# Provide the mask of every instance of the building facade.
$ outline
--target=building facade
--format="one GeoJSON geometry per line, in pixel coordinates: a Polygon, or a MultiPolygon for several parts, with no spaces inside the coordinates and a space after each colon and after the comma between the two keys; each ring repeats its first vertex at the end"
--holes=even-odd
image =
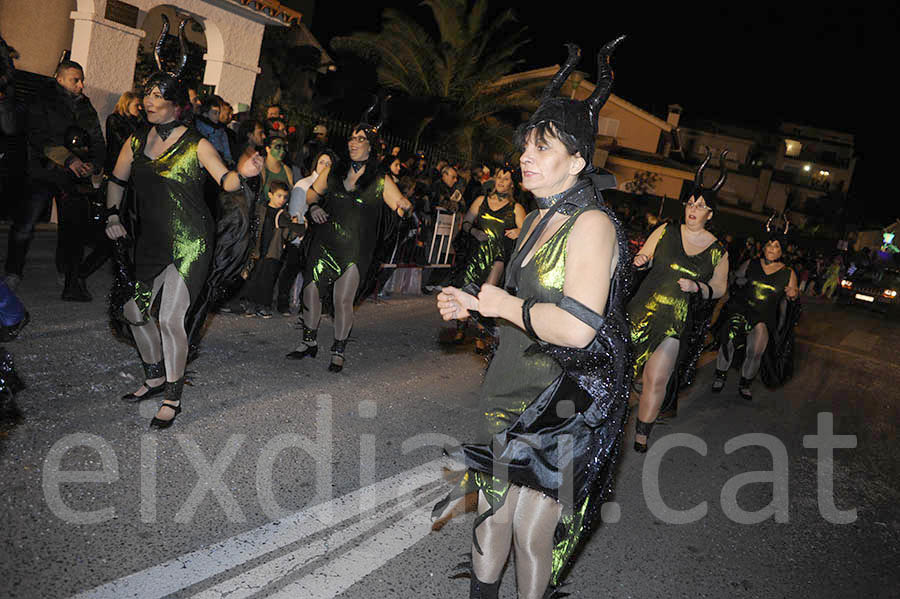
{"type": "Polygon", "coordinates": [[[234,105],[251,103],[256,78],[260,71],[258,64],[265,25],[282,26],[301,21],[301,14],[282,5],[276,0],[122,0],[19,0],[3,0],[0,4],[0,31],[8,43],[16,48],[22,57],[16,61],[17,69],[45,76],[52,76],[61,57],[68,51],[71,59],[81,64],[85,71],[85,92],[91,100],[103,124],[122,92],[132,89],[139,44],[158,35],[161,11],[167,11],[179,19],[192,15],[201,25],[202,33],[188,32],[189,38],[205,48],[205,67],[202,83],[213,88],[218,95],[234,105]]]}
{"type": "MultiPolygon", "coordinates": [[[[730,150],[724,163],[730,175],[718,196],[722,209],[763,221],[771,214],[789,210],[795,223],[803,221],[803,206],[807,200],[833,192],[847,193],[855,167],[854,138],[850,134],[785,123],[775,132],[754,130],[710,122],[682,123],[682,106],[670,105],[665,121],[613,94],[600,112],[594,162],[615,174],[620,190],[678,199],[693,179],[696,168],[705,156],[707,146],[714,157],[705,173],[707,183],[715,182],[720,172],[719,155],[724,148],[730,150]]],[[[595,87],[582,72],[575,71],[560,91],[564,96],[583,100],[590,96],[595,87]]],[[[500,84],[516,80],[550,79],[560,68],[556,65],[509,76],[501,80],[500,84]]]]}

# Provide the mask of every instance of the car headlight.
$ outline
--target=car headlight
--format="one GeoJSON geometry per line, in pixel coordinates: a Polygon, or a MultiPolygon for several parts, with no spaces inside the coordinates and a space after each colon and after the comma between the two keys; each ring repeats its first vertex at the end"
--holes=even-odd
{"type": "Polygon", "coordinates": [[[841,287],[844,288],[848,289],[852,288],[853,284],[852,281],[851,281],[844,279],[842,280],[841,281],[841,287]]]}
{"type": "Polygon", "coordinates": [[[885,289],[883,293],[884,297],[889,298],[895,298],[897,295],[897,291],[892,289],[885,289]]]}

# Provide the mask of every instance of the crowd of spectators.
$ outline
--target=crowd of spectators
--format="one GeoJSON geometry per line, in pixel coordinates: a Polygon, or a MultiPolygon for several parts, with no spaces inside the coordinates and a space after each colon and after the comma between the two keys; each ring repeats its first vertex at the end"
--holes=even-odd
{"type": "MultiPolygon", "coordinates": [[[[27,194],[11,202],[12,223],[6,259],[6,284],[14,291],[23,277],[26,257],[36,222],[48,216],[53,199],[58,227],[57,271],[64,301],[92,301],[86,281],[111,255],[109,243],[91,228],[93,207],[100,206],[102,173],[110,173],[122,147],[131,134],[147,124],[139,95],[125,91],[106,121],[106,137],[101,131],[96,111],[84,93],[84,71],[76,62],[62,61],[57,69],[55,85],[24,107],[14,105],[8,93],[2,117],[19,125],[6,128],[25,138],[28,147],[27,194]]],[[[262,231],[251,253],[255,260],[267,262],[264,276],[252,278],[253,268],[245,269],[245,276],[252,279],[252,288],[238,289],[238,304],[231,303],[231,310],[264,317],[272,316],[272,303],[276,311],[288,315],[296,301],[294,283],[303,261],[303,246],[296,232],[288,236],[289,224],[305,224],[305,194],[324,164],[337,161],[346,150],[343,140],[332,139],[325,123],[316,124],[306,135],[299,135],[281,105],[273,104],[255,112],[242,103],[236,108],[215,94],[203,95],[195,85],[189,89],[190,108],[181,118],[190,121],[213,145],[230,168],[259,152],[266,158],[260,183],[262,231]],[[273,216],[264,214],[267,207],[284,212],[284,222],[277,234],[265,228],[273,216]],[[280,239],[275,250],[271,240],[280,239]]],[[[476,197],[491,193],[496,165],[468,164],[404,152],[400,147],[381,147],[381,165],[416,208],[413,230],[402,232],[391,257],[397,265],[427,266],[434,258],[431,245],[440,215],[453,215],[457,228],[476,197]]],[[[786,261],[794,267],[803,293],[833,295],[835,278],[868,259],[862,254],[854,262],[792,244],[785,250],[786,261]]],[[[637,241],[660,223],[654,215],[623,203],[617,207],[620,218],[637,241]]],[[[725,237],[733,265],[760,255],[761,243],[751,237],[739,242],[730,235],[725,237]]],[[[440,285],[451,273],[432,269],[423,279],[423,289],[440,285]]],[[[534,199],[517,184],[514,199],[528,211],[534,209],[534,199]]],[[[208,199],[215,215],[217,186],[211,181],[208,199]]]]}

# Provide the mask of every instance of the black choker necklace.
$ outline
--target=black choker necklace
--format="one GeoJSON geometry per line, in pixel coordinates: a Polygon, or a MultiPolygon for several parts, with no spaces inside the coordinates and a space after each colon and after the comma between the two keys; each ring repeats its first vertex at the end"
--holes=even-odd
{"type": "Polygon", "coordinates": [[[540,209],[546,209],[552,207],[564,196],[571,190],[569,189],[565,190],[565,191],[549,196],[541,198],[536,198],[536,202],[540,209]]]}
{"type": "Polygon", "coordinates": [[[172,132],[173,131],[182,124],[177,120],[174,120],[168,123],[155,124],[155,128],[157,133],[160,138],[164,141],[169,137],[172,132]]]}
{"type": "Polygon", "coordinates": [[[496,192],[495,190],[495,195],[499,198],[505,200],[509,199],[512,195],[509,191],[504,193],[496,192]]]}
{"type": "Polygon", "coordinates": [[[351,168],[353,169],[354,173],[358,172],[366,165],[366,161],[351,161],[351,168]]]}

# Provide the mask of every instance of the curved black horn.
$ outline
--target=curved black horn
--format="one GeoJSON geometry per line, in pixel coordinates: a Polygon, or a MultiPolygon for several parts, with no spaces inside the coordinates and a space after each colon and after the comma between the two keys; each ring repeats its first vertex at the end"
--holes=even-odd
{"type": "Polygon", "coordinates": [[[371,114],[374,110],[378,104],[378,99],[377,95],[373,95],[373,99],[372,103],[363,113],[360,120],[360,123],[365,124],[371,124],[369,120],[371,114]]]}
{"type": "Polygon", "coordinates": [[[784,226],[783,235],[787,235],[789,229],[790,223],[790,221],[788,217],[788,213],[784,212],[783,211],[782,216],[784,220],[784,226]]]}
{"type": "Polygon", "coordinates": [[[179,28],[179,40],[181,52],[181,56],[177,68],[174,73],[175,78],[181,78],[188,64],[189,54],[185,30],[186,24],[189,22],[198,23],[193,17],[189,17],[181,21],[179,28]]]}
{"type": "Polygon", "coordinates": [[[157,66],[160,71],[164,71],[162,60],[162,52],[165,39],[170,29],[170,23],[168,17],[164,14],[160,14],[163,21],[163,26],[159,37],[154,48],[154,53],[157,66]]]}
{"type": "Polygon", "coordinates": [[[774,212],[769,218],[766,223],[766,224],[765,228],[767,233],[771,233],[772,231],[772,224],[775,218],[776,214],[774,212]]]}
{"type": "Polygon", "coordinates": [[[572,43],[567,43],[568,55],[565,63],[554,76],[543,92],[541,98],[542,103],[547,100],[556,96],[569,75],[580,60],[581,56],[581,52],[580,47],[572,43]]]}
{"type": "Polygon", "coordinates": [[[706,149],[706,157],[698,168],[695,175],[695,187],[702,187],[703,179],[703,173],[711,159],[711,152],[709,147],[705,145],[706,149]]]}
{"type": "Polygon", "coordinates": [[[726,149],[720,154],[720,176],[712,188],[712,192],[718,192],[724,184],[727,178],[727,171],[725,161],[726,156],[730,150],[726,149]]]}
{"type": "Polygon", "coordinates": [[[613,73],[608,60],[617,47],[627,36],[621,35],[603,46],[598,54],[598,73],[597,82],[594,91],[588,99],[589,108],[592,122],[596,121],[596,117],[599,112],[610,96],[613,82],[613,73]]]}
{"type": "Polygon", "coordinates": [[[380,109],[379,122],[373,126],[376,130],[380,130],[384,124],[385,120],[386,120],[388,103],[391,98],[391,94],[387,94],[382,100],[380,109]]]}

